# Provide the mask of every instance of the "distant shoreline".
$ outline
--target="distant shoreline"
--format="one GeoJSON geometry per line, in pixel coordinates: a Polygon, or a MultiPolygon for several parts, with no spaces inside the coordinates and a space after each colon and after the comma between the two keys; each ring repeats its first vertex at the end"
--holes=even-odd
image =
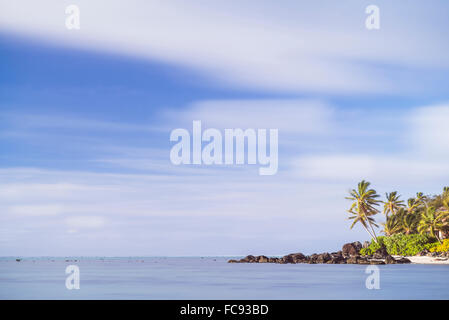
{"type": "Polygon", "coordinates": [[[441,265],[449,265],[449,258],[432,257],[424,256],[408,256],[404,258],[406,258],[410,260],[412,264],[421,264],[436,265],[434,264],[441,265]]]}

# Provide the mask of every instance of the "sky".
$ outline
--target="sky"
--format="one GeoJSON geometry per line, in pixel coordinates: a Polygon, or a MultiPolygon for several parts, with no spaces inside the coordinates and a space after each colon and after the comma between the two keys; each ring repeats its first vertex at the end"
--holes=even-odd
{"type": "Polygon", "coordinates": [[[447,164],[449,153],[449,3],[442,1],[282,1],[178,1],[113,1],[0,0],[0,256],[181,256],[307,253],[338,250],[346,242],[370,239],[361,227],[349,229],[347,192],[363,179],[369,180],[380,195],[397,189],[405,200],[418,192],[437,194],[449,183],[447,164]],[[192,120],[200,120],[205,128],[279,129],[279,171],[273,176],[259,176],[258,165],[207,166],[203,165],[173,165],[170,160],[170,132],[178,127],[192,131],[192,120]],[[67,30],[65,8],[74,3],[80,10],[80,30],[67,30]],[[373,4],[380,8],[380,30],[366,29],[366,6],[373,4]]]}

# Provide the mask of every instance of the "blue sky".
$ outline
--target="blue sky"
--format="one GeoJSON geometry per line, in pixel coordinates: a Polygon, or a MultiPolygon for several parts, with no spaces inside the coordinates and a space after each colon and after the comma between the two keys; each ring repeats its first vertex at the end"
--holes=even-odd
{"type": "Polygon", "coordinates": [[[125,7],[113,1],[79,1],[81,29],[68,31],[64,26],[66,1],[0,1],[0,255],[180,255],[279,254],[296,251],[337,250],[344,241],[368,239],[361,229],[348,230],[346,192],[363,178],[369,179],[380,193],[398,189],[406,198],[418,191],[437,194],[449,180],[446,161],[449,151],[449,84],[447,77],[449,66],[449,4],[435,0],[432,6],[412,0],[404,4],[375,1],[380,8],[381,30],[369,31],[365,28],[365,7],[372,2],[348,1],[341,5],[329,0],[318,4],[288,0],[281,6],[273,1],[180,2],[132,1],[125,7]],[[171,130],[181,127],[191,130],[192,120],[201,120],[207,128],[279,128],[279,172],[274,176],[264,177],[257,175],[258,166],[173,166],[169,160],[171,130]]]}

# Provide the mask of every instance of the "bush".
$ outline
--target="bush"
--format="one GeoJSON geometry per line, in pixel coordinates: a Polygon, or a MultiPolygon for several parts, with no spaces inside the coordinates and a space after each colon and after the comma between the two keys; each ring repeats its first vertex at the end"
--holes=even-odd
{"type": "Polygon", "coordinates": [[[383,246],[386,247],[387,251],[390,255],[394,255],[411,256],[415,255],[421,251],[425,249],[431,249],[434,245],[433,243],[435,239],[425,235],[415,234],[406,235],[402,234],[398,234],[388,237],[383,237],[385,236],[378,237],[379,244],[371,240],[370,246],[361,250],[360,253],[363,255],[371,255],[383,246]]]}
{"type": "Polygon", "coordinates": [[[376,242],[372,240],[370,244],[367,248],[363,248],[360,250],[360,254],[363,255],[372,255],[379,249],[384,246],[384,238],[386,237],[380,236],[377,238],[379,243],[376,243],[376,242]]]}
{"type": "Polygon", "coordinates": [[[439,242],[438,242],[431,244],[434,245],[430,248],[429,249],[430,252],[445,252],[449,251],[449,239],[445,239],[441,245],[439,242]]]}

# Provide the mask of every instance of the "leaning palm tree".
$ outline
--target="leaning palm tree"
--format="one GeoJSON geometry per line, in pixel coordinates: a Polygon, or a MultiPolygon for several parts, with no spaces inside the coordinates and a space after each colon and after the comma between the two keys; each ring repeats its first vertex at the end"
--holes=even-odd
{"type": "Polygon", "coordinates": [[[400,195],[397,194],[397,191],[393,191],[395,192],[386,193],[386,201],[382,202],[384,203],[384,208],[383,212],[387,218],[390,212],[393,216],[394,215],[398,209],[404,206],[404,201],[400,200],[399,201],[400,195]]]}
{"type": "Polygon", "coordinates": [[[422,234],[428,234],[437,239],[441,244],[441,241],[438,235],[439,231],[443,231],[447,226],[447,222],[448,213],[444,211],[438,211],[433,207],[429,207],[421,214],[421,219],[418,226],[418,231],[422,234]]]}
{"type": "Polygon", "coordinates": [[[398,233],[402,230],[401,223],[399,216],[395,215],[391,215],[393,216],[387,216],[386,221],[386,222],[382,224],[384,228],[382,231],[386,236],[391,236],[398,233]]]}
{"type": "Polygon", "coordinates": [[[370,235],[375,242],[378,242],[376,234],[373,227],[374,226],[378,227],[374,219],[371,217],[375,215],[380,212],[376,207],[381,201],[376,199],[380,197],[374,189],[369,189],[370,183],[364,180],[362,180],[358,185],[357,190],[353,189],[349,192],[351,197],[346,197],[346,199],[354,201],[348,211],[348,212],[353,215],[348,218],[354,221],[350,226],[351,230],[358,221],[370,235]]]}

